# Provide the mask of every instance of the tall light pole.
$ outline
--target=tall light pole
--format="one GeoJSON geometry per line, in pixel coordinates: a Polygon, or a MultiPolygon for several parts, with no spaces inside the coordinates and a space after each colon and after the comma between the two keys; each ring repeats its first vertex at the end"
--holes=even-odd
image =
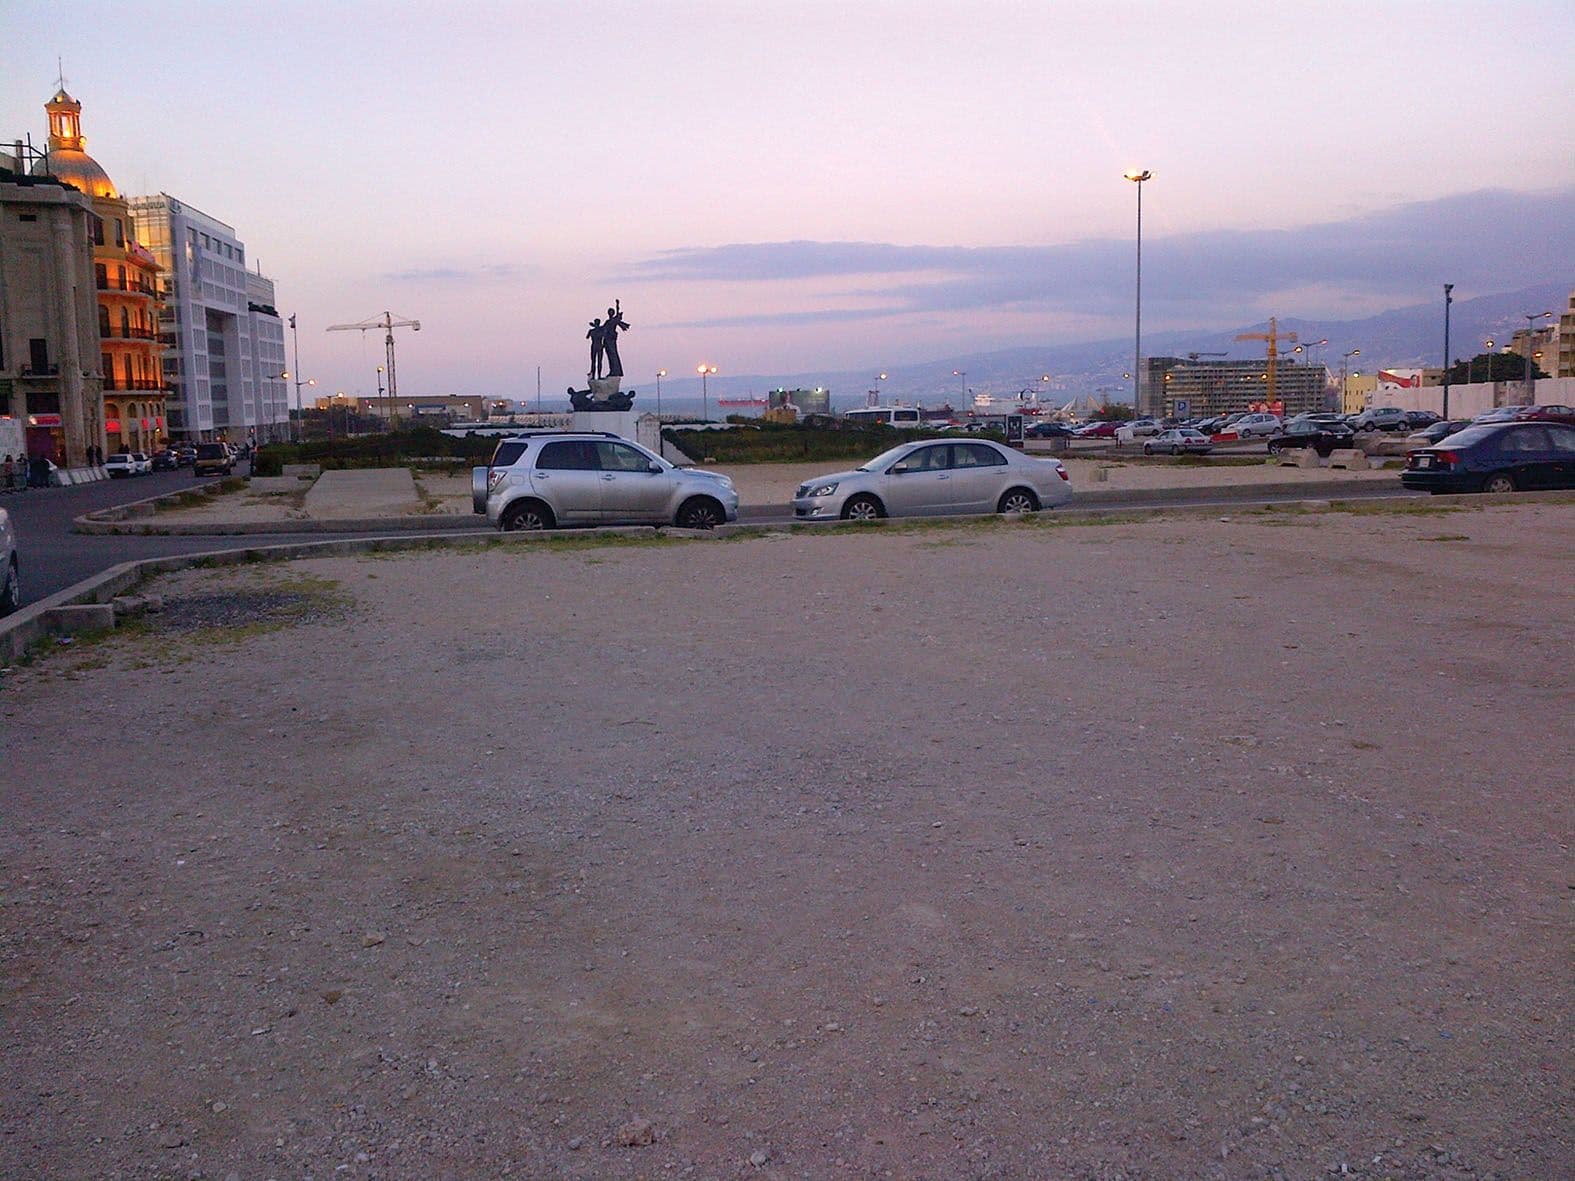
{"type": "Polygon", "coordinates": [[[1553,312],[1547,311],[1540,313],[1524,315],[1528,322],[1525,341],[1525,363],[1526,405],[1535,405],[1533,370],[1533,327],[1536,320],[1543,318],[1553,318],[1553,312]]]}
{"type": "MultiPolygon", "coordinates": [[[[1484,341],[1484,349],[1488,356],[1487,369],[1486,377],[1490,382],[1492,373],[1491,364],[1491,350],[1495,347],[1495,341],[1491,338],[1484,341]]],[[[1470,375],[1474,383],[1474,357],[1471,363],[1471,371],[1470,375]]]]}
{"type": "Polygon", "coordinates": [[[656,374],[656,381],[657,385],[656,394],[656,411],[659,422],[661,418],[661,379],[667,375],[668,371],[664,369],[659,369],[656,374]]]}
{"type": "Polygon", "coordinates": [[[1133,394],[1134,416],[1141,416],[1142,410],[1139,404],[1139,394],[1141,382],[1141,264],[1142,190],[1143,182],[1150,180],[1153,174],[1150,170],[1133,170],[1124,173],[1125,178],[1137,185],[1136,254],[1136,294],[1135,343],[1133,377],[1133,394]]]}
{"type": "Polygon", "coordinates": [[[1446,422],[1449,418],[1450,376],[1450,310],[1452,302],[1453,284],[1444,284],[1444,363],[1442,409],[1442,416],[1446,422]]]}
{"type": "Polygon", "coordinates": [[[953,376],[957,376],[961,379],[962,399],[964,404],[962,409],[969,412],[968,393],[966,382],[966,372],[954,369],[953,376]]]}
{"type": "Polygon", "coordinates": [[[384,370],[383,366],[376,366],[377,395],[380,404],[384,393],[383,378],[384,370]]]}
{"type": "MultiPolygon", "coordinates": [[[[299,345],[296,315],[292,314],[289,320],[289,326],[291,330],[295,361],[293,382],[295,389],[295,414],[291,422],[291,442],[297,441],[304,433],[304,427],[298,436],[296,424],[304,413],[301,395],[302,386],[316,386],[315,379],[300,379],[299,345]]],[[[291,375],[286,373],[287,378],[291,375]]]]}
{"type": "Polygon", "coordinates": [[[1354,349],[1342,355],[1342,374],[1340,395],[1341,399],[1340,409],[1342,413],[1346,412],[1346,399],[1348,391],[1348,364],[1349,358],[1360,355],[1360,349],[1354,349]]]}
{"type": "Polygon", "coordinates": [[[702,378],[702,387],[703,407],[702,422],[709,422],[708,395],[708,377],[717,373],[717,368],[713,365],[702,363],[697,366],[697,372],[702,378]]]}
{"type": "MultiPolygon", "coordinates": [[[[1312,350],[1328,344],[1328,338],[1322,338],[1316,341],[1298,343],[1291,352],[1305,355],[1305,363],[1309,366],[1313,364],[1312,350]]],[[[1319,404],[1327,406],[1327,374],[1321,383],[1319,404]]]]}

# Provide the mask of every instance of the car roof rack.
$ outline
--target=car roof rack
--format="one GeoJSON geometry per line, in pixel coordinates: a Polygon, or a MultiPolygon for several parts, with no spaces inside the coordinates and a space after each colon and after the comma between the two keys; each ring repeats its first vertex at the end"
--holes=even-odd
{"type": "Polygon", "coordinates": [[[541,429],[537,430],[524,430],[508,435],[499,436],[500,441],[511,439],[540,437],[547,436],[576,435],[623,439],[624,437],[615,432],[591,430],[559,429],[541,429]]]}

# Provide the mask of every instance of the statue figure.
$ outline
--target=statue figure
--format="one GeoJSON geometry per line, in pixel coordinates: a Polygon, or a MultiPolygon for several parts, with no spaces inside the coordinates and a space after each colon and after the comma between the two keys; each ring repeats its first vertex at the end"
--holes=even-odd
{"type": "Polygon", "coordinates": [[[615,306],[607,310],[607,318],[602,327],[602,345],[607,364],[607,377],[623,377],[623,372],[617,346],[617,337],[620,329],[627,331],[630,326],[622,317],[620,300],[615,300],[615,306]]]}
{"type": "Polygon", "coordinates": [[[591,321],[586,337],[590,340],[591,356],[591,366],[588,376],[592,378],[600,378],[602,374],[606,338],[604,327],[600,319],[596,318],[591,321]]]}

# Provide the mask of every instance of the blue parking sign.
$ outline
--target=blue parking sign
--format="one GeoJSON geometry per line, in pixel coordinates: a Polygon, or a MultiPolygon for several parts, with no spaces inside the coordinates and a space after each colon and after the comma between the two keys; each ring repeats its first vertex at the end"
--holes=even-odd
{"type": "Polygon", "coordinates": [[[1190,400],[1186,399],[1177,399],[1174,403],[1174,416],[1181,418],[1190,417],[1190,400]]]}

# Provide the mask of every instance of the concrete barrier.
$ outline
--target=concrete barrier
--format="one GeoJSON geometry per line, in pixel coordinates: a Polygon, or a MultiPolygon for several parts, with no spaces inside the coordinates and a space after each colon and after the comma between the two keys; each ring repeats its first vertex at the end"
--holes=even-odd
{"type": "Polygon", "coordinates": [[[1278,466],[1291,466],[1303,469],[1315,469],[1322,466],[1322,462],[1315,449],[1308,447],[1288,448],[1279,451],[1276,458],[1278,466]]]}
{"type": "Polygon", "coordinates": [[[116,611],[113,603],[63,605],[51,608],[44,616],[44,625],[52,634],[69,635],[111,629],[116,625],[116,611]]]}
{"type": "Polygon", "coordinates": [[[1331,452],[1329,459],[1329,467],[1355,471],[1369,470],[1372,466],[1365,450],[1353,449],[1336,449],[1331,452]]]}

